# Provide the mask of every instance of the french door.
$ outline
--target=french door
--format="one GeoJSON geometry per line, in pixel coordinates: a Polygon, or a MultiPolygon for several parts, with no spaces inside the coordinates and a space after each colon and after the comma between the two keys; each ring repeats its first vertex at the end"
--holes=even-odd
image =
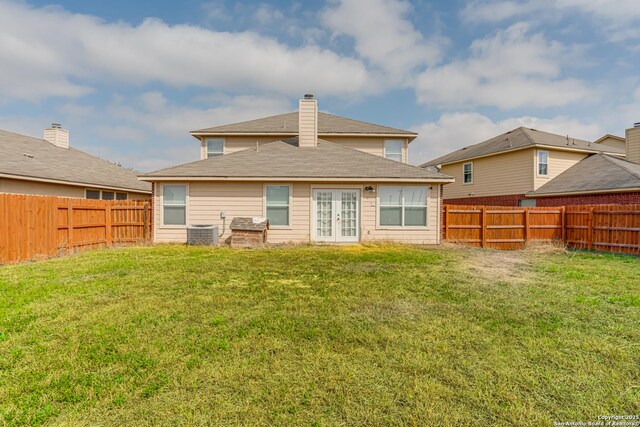
{"type": "Polygon", "coordinates": [[[314,240],[324,242],[355,242],[359,241],[359,231],[360,191],[356,189],[315,189],[313,192],[313,232],[314,240]]]}

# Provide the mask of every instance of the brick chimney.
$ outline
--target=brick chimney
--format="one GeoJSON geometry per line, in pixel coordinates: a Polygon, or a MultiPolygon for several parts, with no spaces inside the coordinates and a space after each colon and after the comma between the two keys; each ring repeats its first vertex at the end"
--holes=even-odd
{"type": "Polygon", "coordinates": [[[44,129],[44,139],[57,147],[67,149],[69,148],[69,131],[61,128],[61,125],[58,123],[52,123],[51,128],[44,129]]]}
{"type": "Polygon", "coordinates": [[[640,122],[634,123],[634,127],[626,130],[625,138],[626,140],[626,160],[630,161],[634,163],[640,164],[640,122]]]}
{"type": "Polygon", "coordinates": [[[317,102],[312,94],[306,94],[299,102],[299,147],[309,147],[313,148],[317,147],[318,127],[318,113],[317,102]]]}

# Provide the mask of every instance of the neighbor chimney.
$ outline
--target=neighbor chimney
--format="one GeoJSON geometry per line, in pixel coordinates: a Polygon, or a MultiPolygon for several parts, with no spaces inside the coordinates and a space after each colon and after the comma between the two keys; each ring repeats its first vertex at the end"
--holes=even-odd
{"type": "Polygon", "coordinates": [[[313,148],[317,147],[318,127],[318,119],[317,102],[312,94],[305,94],[303,99],[299,100],[299,147],[309,147],[313,148]]]}
{"type": "Polygon", "coordinates": [[[44,139],[50,143],[60,148],[69,149],[69,131],[62,128],[59,123],[52,123],[51,128],[44,129],[44,139]]]}
{"type": "Polygon", "coordinates": [[[626,160],[630,161],[634,163],[640,164],[640,122],[636,122],[638,123],[634,123],[634,127],[626,130],[626,160]]]}

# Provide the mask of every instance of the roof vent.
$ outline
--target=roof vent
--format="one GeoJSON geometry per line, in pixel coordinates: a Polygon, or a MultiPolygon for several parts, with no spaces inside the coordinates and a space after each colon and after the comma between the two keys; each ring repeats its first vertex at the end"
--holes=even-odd
{"type": "Polygon", "coordinates": [[[633,127],[636,128],[640,128],[640,122],[635,122],[637,123],[634,123],[633,127]]]}
{"type": "Polygon", "coordinates": [[[308,99],[309,100],[314,99],[314,95],[312,94],[305,94],[304,97],[304,99],[308,99]]]}

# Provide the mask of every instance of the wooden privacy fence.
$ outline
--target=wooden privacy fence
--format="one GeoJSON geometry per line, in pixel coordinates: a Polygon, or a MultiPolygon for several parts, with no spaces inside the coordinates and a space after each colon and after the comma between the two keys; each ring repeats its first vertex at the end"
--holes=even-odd
{"type": "Polygon", "coordinates": [[[518,249],[524,247],[527,242],[538,241],[557,241],[566,243],[571,248],[640,254],[640,205],[595,205],[552,207],[507,207],[446,205],[443,220],[444,240],[475,246],[499,249],[518,249]]]}
{"type": "Polygon", "coordinates": [[[9,194],[0,194],[0,263],[20,261],[54,256],[81,250],[110,246],[116,244],[128,244],[144,242],[150,240],[150,214],[149,203],[145,201],[110,201],[9,194]]]}

